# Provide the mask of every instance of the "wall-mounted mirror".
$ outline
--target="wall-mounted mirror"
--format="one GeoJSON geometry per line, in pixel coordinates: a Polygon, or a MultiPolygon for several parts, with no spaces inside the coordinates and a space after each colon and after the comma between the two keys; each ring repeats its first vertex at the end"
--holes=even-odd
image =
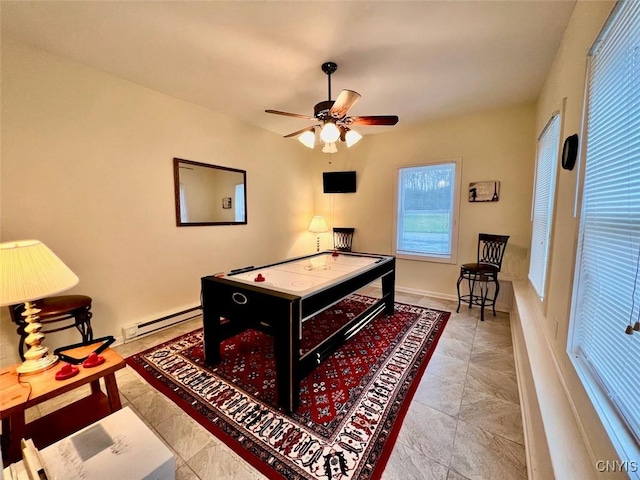
{"type": "Polygon", "coordinates": [[[173,158],[174,174],[176,219],[177,226],[226,225],[247,224],[246,199],[246,171],[196,162],[182,159],[173,158]]]}

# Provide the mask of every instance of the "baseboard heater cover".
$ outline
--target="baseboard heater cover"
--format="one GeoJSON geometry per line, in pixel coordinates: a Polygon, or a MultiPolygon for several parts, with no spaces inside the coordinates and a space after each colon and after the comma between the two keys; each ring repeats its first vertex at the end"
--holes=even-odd
{"type": "Polygon", "coordinates": [[[137,323],[123,328],[123,340],[126,342],[158,331],[187,321],[193,319],[202,315],[202,309],[201,304],[197,306],[168,315],[155,319],[137,323]]]}

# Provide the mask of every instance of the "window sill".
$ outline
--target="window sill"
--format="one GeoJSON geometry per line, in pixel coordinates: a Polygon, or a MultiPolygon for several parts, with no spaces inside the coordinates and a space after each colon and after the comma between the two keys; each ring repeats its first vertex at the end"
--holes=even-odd
{"type": "Polygon", "coordinates": [[[571,401],[555,358],[542,327],[544,318],[540,310],[539,300],[527,280],[513,281],[513,309],[511,315],[511,323],[519,391],[521,401],[527,458],[527,465],[531,479],[597,479],[597,475],[585,441],[580,432],[581,428],[574,414],[571,401]]]}
{"type": "Polygon", "coordinates": [[[625,471],[633,479],[640,479],[640,449],[633,435],[628,429],[615,408],[610,402],[606,394],[602,389],[597,387],[599,381],[590,370],[582,357],[569,353],[570,359],[585,389],[599,416],[608,435],[621,459],[617,465],[612,465],[613,459],[609,460],[610,464],[606,465],[606,460],[599,460],[596,464],[596,468],[600,471],[616,468],[620,471],[625,471]]]}
{"type": "Polygon", "coordinates": [[[449,264],[455,264],[456,260],[451,257],[436,257],[427,255],[423,255],[402,253],[396,252],[395,255],[397,259],[411,260],[416,261],[449,264]]]}

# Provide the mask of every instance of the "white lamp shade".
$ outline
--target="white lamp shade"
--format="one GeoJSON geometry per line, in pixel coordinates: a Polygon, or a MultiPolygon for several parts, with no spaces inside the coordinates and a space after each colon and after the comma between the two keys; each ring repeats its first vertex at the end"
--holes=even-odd
{"type": "Polygon", "coordinates": [[[362,137],[359,133],[353,130],[348,130],[345,136],[345,140],[347,147],[348,148],[357,143],[362,137]]]}
{"type": "Polygon", "coordinates": [[[298,140],[304,145],[309,148],[313,149],[315,144],[315,132],[313,131],[307,131],[298,137],[298,140]]]}
{"type": "Polygon", "coordinates": [[[321,140],[326,143],[332,143],[337,141],[340,137],[340,132],[335,123],[331,122],[327,122],[323,127],[320,133],[321,140]]]}
{"type": "Polygon", "coordinates": [[[325,233],[329,231],[327,223],[323,216],[314,216],[309,227],[309,231],[313,233],[325,233]]]}
{"type": "Polygon", "coordinates": [[[0,243],[0,306],[12,305],[47,297],[67,290],[78,284],[79,279],[51,250],[37,239],[0,243]]]}

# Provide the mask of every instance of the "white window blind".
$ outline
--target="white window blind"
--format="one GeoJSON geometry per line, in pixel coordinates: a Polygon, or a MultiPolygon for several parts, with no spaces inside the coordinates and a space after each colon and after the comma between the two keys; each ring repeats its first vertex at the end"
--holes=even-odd
{"type": "Polygon", "coordinates": [[[449,261],[454,253],[454,244],[457,242],[455,224],[457,212],[456,189],[457,161],[399,168],[398,175],[397,221],[396,230],[396,253],[400,255],[428,258],[434,260],[449,261]]]}
{"type": "Polygon", "coordinates": [[[551,226],[553,210],[558,151],[559,133],[559,115],[554,115],[547,124],[538,141],[538,147],[532,217],[532,233],[529,278],[539,297],[544,298],[550,243],[551,226]]]}
{"type": "MultiPolygon", "coordinates": [[[[578,370],[587,373],[581,377],[587,386],[603,394],[599,412],[605,419],[604,424],[622,425],[636,437],[635,451],[640,434],[640,383],[638,379],[638,362],[640,358],[640,331],[624,332],[640,319],[640,280],[639,276],[640,224],[640,1],[622,1],[591,54],[588,88],[586,163],[580,226],[580,237],[576,270],[576,283],[572,313],[573,330],[572,349],[578,370]]],[[[631,442],[624,443],[615,432],[611,438],[618,438],[618,445],[629,456],[631,442]]]]}

